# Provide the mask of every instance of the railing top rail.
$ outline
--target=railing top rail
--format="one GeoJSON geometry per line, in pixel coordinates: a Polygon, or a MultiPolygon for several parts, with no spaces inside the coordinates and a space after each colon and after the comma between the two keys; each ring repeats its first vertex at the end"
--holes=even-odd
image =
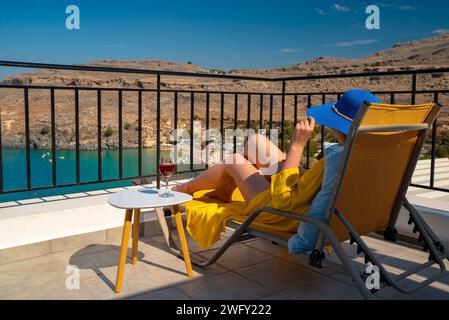
{"type": "MultiPolygon", "coordinates": [[[[38,85],[30,84],[28,85],[0,84],[0,88],[7,89],[23,89],[25,88],[39,90],[49,90],[53,89],[58,90],[96,91],[101,90],[101,91],[144,92],[158,92],[157,88],[120,87],[82,86],[70,86],[48,85],[38,85]]],[[[251,95],[255,96],[259,95],[270,96],[282,96],[283,92],[265,91],[267,92],[255,91],[229,91],[193,89],[180,89],[174,88],[172,89],[160,89],[161,92],[166,93],[176,93],[215,94],[233,95],[237,94],[240,95],[251,95]]],[[[310,91],[306,92],[288,92],[283,95],[287,96],[307,96],[340,95],[344,94],[345,91],[310,91]]],[[[372,94],[408,94],[412,93],[412,90],[372,90],[372,94]]],[[[430,89],[426,90],[416,90],[415,94],[428,94],[449,93],[449,89],[430,89]]]]}
{"type": "Polygon", "coordinates": [[[273,79],[276,81],[291,81],[308,80],[325,79],[348,78],[360,77],[383,76],[389,76],[412,75],[424,74],[449,73],[449,67],[445,68],[423,69],[388,71],[377,71],[358,73],[331,74],[318,75],[304,76],[296,76],[279,78],[273,79]]]}
{"type": "Polygon", "coordinates": [[[283,81],[295,81],[308,80],[325,79],[348,78],[360,77],[383,76],[417,75],[422,74],[449,73],[449,67],[443,68],[405,70],[389,71],[378,71],[358,73],[330,74],[303,76],[275,77],[267,77],[245,76],[237,75],[185,72],[146,69],[124,68],[96,66],[74,65],[35,63],[11,61],[4,61],[0,60],[0,66],[7,67],[32,68],[43,69],[51,69],[96,72],[123,73],[175,76],[203,78],[229,79],[237,80],[260,81],[276,82],[283,81]]]}
{"type": "Polygon", "coordinates": [[[97,66],[75,65],[53,64],[6,61],[0,61],[0,66],[8,67],[31,68],[43,69],[66,70],[77,71],[100,72],[117,73],[140,74],[155,75],[178,76],[186,77],[207,78],[216,78],[236,80],[261,81],[273,81],[274,78],[269,78],[249,76],[229,75],[206,73],[183,72],[179,71],[154,70],[148,69],[125,68],[109,67],[97,66]]]}

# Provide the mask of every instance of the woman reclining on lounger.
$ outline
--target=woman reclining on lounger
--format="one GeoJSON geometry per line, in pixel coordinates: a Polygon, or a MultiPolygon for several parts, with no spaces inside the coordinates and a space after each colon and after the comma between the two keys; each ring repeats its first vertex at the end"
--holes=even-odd
{"type": "MultiPolygon", "coordinates": [[[[206,206],[201,203],[187,204],[186,209],[188,222],[186,228],[202,249],[207,247],[219,239],[219,235],[224,229],[226,221],[230,219],[241,221],[257,208],[264,207],[271,207],[300,214],[306,214],[315,196],[319,190],[323,179],[324,165],[324,158],[317,162],[310,170],[306,171],[299,165],[305,148],[313,132],[316,123],[329,127],[339,144],[344,144],[346,135],[349,131],[352,121],[363,101],[380,102],[377,98],[367,91],[361,90],[351,90],[341,97],[338,102],[309,109],[307,119],[298,123],[294,130],[287,156],[268,139],[261,135],[255,135],[249,138],[245,150],[245,155],[235,154],[221,164],[216,164],[196,178],[186,183],[175,186],[173,190],[194,195],[198,191],[209,190],[201,195],[211,199],[215,199],[224,205],[206,206]],[[232,201],[235,188],[239,190],[246,204],[245,207],[225,206],[232,201]],[[267,167],[267,163],[277,164],[273,173],[273,166],[267,167]],[[265,155],[264,160],[258,155],[265,155]],[[266,150],[265,154],[259,150],[266,150]]],[[[270,214],[261,214],[254,224],[261,228],[283,233],[295,233],[299,222],[283,217],[270,214]]]]}
{"type": "MultiPolygon", "coordinates": [[[[233,191],[238,187],[248,205],[257,195],[270,189],[270,175],[263,175],[263,169],[268,169],[257,156],[254,160],[247,151],[251,149],[261,150],[266,149],[266,156],[273,159],[274,158],[279,165],[278,172],[289,169],[293,169],[297,170],[300,166],[300,162],[303,152],[312,133],[315,125],[315,120],[312,116],[307,119],[298,123],[294,131],[289,152],[286,156],[276,145],[263,135],[254,135],[249,137],[247,145],[245,147],[245,155],[235,154],[221,163],[213,166],[194,179],[186,183],[173,187],[173,190],[186,193],[193,195],[196,191],[213,189],[215,190],[206,194],[207,198],[214,198],[224,203],[231,202],[233,191]]],[[[344,142],[344,136],[334,131],[340,141],[344,142]]],[[[261,152],[255,152],[256,155],[261,152]]]]}

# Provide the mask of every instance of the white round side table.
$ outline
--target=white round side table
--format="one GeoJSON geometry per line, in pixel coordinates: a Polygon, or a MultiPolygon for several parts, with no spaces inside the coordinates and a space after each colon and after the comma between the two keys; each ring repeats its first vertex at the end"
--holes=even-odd
{"type": "Polygon", "coordinates": [[[158,195],[164,191],[156,189],[143,189],[139,190],[125,190],[112,194],[108,199],[109,204],[117,208],[126,210],[121,246],[119,263],[117,273],[116,285],[115,292],[121,293],[129,239],[130,238],[131,224],[133,213],[134,212],[133,230],[132,239],[132,254],[131,258],[133,266],[137,263],[138,241],[140,225],[140,213],[141,209],[155,209],[162,228],[166,229],[165,219],[163,215],[162,208],[167,207],[172,207],[174,212],[176,225],[181,245],[183,258],[185,262],[187,274],[190,278],[192,275],[192,268],[186,239],[181,214],[179,208],[179,204],[185,203],[192,200],[192,196],[180,192],[170,191],[175,196],[168,198],[163,198],[158,195]],[[162,224],[161,219],[164,219],[162,224]]]}

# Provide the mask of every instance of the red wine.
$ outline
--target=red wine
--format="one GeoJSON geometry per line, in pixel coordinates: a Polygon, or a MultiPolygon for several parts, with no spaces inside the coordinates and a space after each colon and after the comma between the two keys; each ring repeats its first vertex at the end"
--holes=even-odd
{"type": "Polygon", "coordinates": [[[162,163],[159,165],[159,169],[162,176],[166,178],[170,178],[174,172],[175,172],[176,168],[175,164],[169,163],[162,163]]]}

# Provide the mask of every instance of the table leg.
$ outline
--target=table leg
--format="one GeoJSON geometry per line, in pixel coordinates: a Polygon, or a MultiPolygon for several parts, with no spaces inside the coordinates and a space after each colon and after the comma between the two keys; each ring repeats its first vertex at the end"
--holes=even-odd
{"type": "Polygon", "coordinates": [[[192,277],[193,273],[187,243],[183,225],[183,223],[178,204],[172,207],[174,211],[176,224],[181,244],[182,251],[186,267],[188,277],[192,277]]]}
{"type": "MultiPolygon", "coordinates": [[[[172,233],[168,225],[163,211],[162,208],[155,208],[156,214],[160,224],[167,246],[171,253],[180,258],[184,259],[182,252],[179,249],[172,235],[172,233]]],[[[192,264],[199,266],[200,267],[204,267],[204,261],[199,260],[192,257],[190,258],[192,264]]]]}
{"type": "Polygon", "coordinates": [[[120,254],[120,258],[117,272],[116,285],[115,292],[120,293],[122,289],[122,285],[125,266],[127,257],[128,243],[130,235],[131,224],[133,209],[127,209],[124,224],[120,254]]]}
{"type": "Polygon", "coordinates": [[[163,209],[161,208],[155,208],[155,211],[162,230],[166,243],[169,247],[172,252],[176,255],[181,255],[180,251],[177,246],[173,238],[166,220],[163,209]]]}
{"type": "Polygon", "coordinates": [[[136,266],[137,261],[138,245],[139,236],[140,228],[140,213],[141,213],[140,209],[134,209],[134,220],[133,224],[132,241],[132,264],[136,266]]]}

